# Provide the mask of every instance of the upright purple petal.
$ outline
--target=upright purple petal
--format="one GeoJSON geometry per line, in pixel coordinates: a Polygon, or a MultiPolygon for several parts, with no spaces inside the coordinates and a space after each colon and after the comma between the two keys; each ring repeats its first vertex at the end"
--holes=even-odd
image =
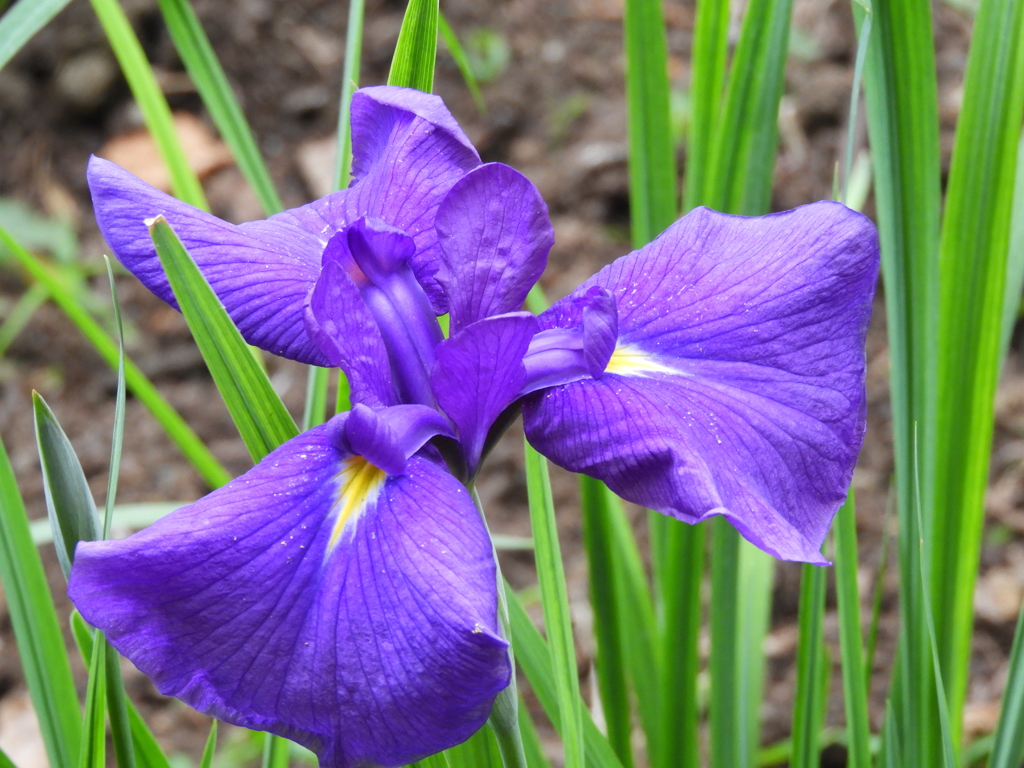
{"type": "MultiPolygon", "coordinates": [[[[611,264],[577,289],[575,296],[598,284],[614,294],[618,312],[618,343],[604,374],[596,380],[584,380],[534,393],[523,406],[526,432],[533,445],[561,466],[598,477],[625,498],[692,523],[723,514],[754,544],[783,559],[823,563],[819,549],[834,513],[845,497],[865,428],[864,343],[878,269],[877,237],[871,221],[837,203],[820,203],[761,218],[732,217],[700,208],[675,224],[650,245],[611,264]]],[[[574,327],[582,319],[578,303],[569,298],[541,317],[545,327],[574,327]]]]}
{"type": "Polygon", "coordinates": [[[448,311],[444,293],[435,277],[440,267],[440,256],[434,224],[439,205],[454,184],[468,172],[480,164],[479,156],[439,97],[411,89],[382,86],[362,89],[354,94],[352,104],[353,183],[349,188],[302,207],[273,216],[270,220],[288,222],[308,231],[322,233],[325,242],[337,230],[361,217],[380,219],[412,236],[417,245],[412,265],[417,278],[428,294],[438,314],[448,311]]]}
{"type": "Polygon", "coordinates": [[[364,302],[358,289],[339,262],[328,260],[308,297],[305,318],[307,332],[329,364],[342,368],[348,377],[353,402],[373,406],[398,404],[398,398],[393,385],[387,352],[378,326],[364,302]]]}
{"type": "Polygon", "coordinates": [[[517,312],[488,318],[472,324],[438,346],[436,363],[431,374],[431,384],[438,403],[456,426],[467,462],[469,475],[474,475],[484,447],[488,432],[501,412],[515,400],[526,382],[527,372],[522,360],[539,325],[537,318],[526,312],[517,312]]]}
{"type": "Polygon", "coordinates": [[[324,244],[315,234],[285,221],[260,221],[234,226],[163,193],[111,162],[93,156],[88,166],[88,180],[99,228],[118,260],[158,297],[178,308],[144,222],[162,213],[189,251],[247,341],[269,352],[305,363],[327,365],[327,360],[306,334],[303,321],[303,304],[317,277],[324,244]]]}
{"type": "Polygon", "coordinates": [[[543,272],[554,237],[546,206],[535,186],[523,175],[506,165],[491,162],[473,170],[456,183],[442,203],[438,212],[436,224],[444,267],[439,276],[448,296],[453,333],[480,319],[521,309],[528,292],[543,272]]]}
{"type": "Polygon", "coordinates": [[[69,595],[89,622],[105,631],[113,644],[156,682],[161,691],[225,721],[286,736],[315,750],[327,768],[404,765],[465,740],[486,721],[495,695],[509,682],[507,643],[498,636],[495,569],[488,536],[467,491],[444,469],[426,458],[413,457],[402,475],[388,476],[362,459],[339,450],[326,424],[289,441],[241,478],[126,540],[81,544],[70,579],[69,595]]]}

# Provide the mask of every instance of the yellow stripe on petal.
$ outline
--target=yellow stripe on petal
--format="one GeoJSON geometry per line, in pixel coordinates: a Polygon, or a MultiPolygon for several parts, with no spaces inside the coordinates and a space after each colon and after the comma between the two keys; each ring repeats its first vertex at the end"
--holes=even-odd
{"type": "Polygon", "coordinates": [[[361,456],[352,456],[342,462],[342,469],[336,477],[338,485],[338,496],[332,511],[336,516],[327,549],[328,553],[335,547],[348,521],[362,513],[370,502],[376,497],[386,478],[386,473],[361,456]]]}
{"type": "Polygon", "coordinates": [[[627,376],[642,376],[655,373],[681,374],[679,370],[663,364],[656,357],[634,345],[628,344],[617,346],[612,355],[605,369],[605,373],[627,376]]]}

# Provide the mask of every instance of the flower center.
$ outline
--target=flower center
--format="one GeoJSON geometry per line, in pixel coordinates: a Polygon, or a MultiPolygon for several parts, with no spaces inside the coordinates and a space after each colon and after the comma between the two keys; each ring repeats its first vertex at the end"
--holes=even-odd
{"type": "Polygon", "coordinates": [[[336,515],[327,549],[328,553],[336,546],[349,520],[361,514],[378,493],[386,478],[385,472],[361,456],[352,456],[342,461],[342,469],[336,476],[338,492],[332,512],[336,515]]]}

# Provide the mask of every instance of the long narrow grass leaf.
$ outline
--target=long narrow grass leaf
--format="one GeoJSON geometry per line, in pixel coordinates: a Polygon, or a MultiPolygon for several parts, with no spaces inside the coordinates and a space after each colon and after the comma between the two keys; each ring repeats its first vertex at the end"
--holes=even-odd
{"type": "Polygon", "coordinates": [[[493,728],[483,727],[465,742],[449,749],[444,752],[443,756],[447,761],[448,768],[502,768],[502,760],[493,728]]]}
{"type": "Polygon", "coordinates": [[[693,40],[690,95],[691,115],[687,141],[684,187],[684,211],[706,203],[709,196],[707,179],[713,139],[718,129],[725,83],[730,13],[730,0],[702,0],[698,4],[693,40]]]}
{"type": "Polygon", "coordinates": [[[270,215],[281,211],[283,206],[263,159],[254,136],[209,40],[188,0],[159,0],[159,5],[173,43],[222,137],[230,148],[239,168],[252,187],[265,213],[270,215]]]}
{"type": "Polygon", "coordinates": [[[438,28],[441,39],[455,62],[477,108],[481,114],[486,114],[487,108],[479,87],[477,80],[465,51],[462,46],[458,37],[448,22],[443,13],[438,14],[438,28]]]}
{"type": "Polygon", "coordinates": [[[101,24],[136,101],[168,171],[175,196],[188,203],[205,210],[208,206],[199,180],[189,163],[176,134],[171,112],[141,45],[124,11],[117,0],[91,0],[93,8],[101,24]]]}
{"type": "Polygon", "coordinates": [[[172,290],[213,378],[252,457],[257,461],[284,442],[298,434],[294,421],[269,382],[266,373],[252,355],[240,333],[200,271],[163,216],[150,223],[151,236],[172,290]]]}
{"type": "Polygon", "coordinates": [[[0,19],[0,70],[4,67],[25,45],[62,10],[69,4],[70,0],[18,0],[0,19]]]}
{"type": "MultiPolygon", "coordinates": [[[[1018,145],[1015,179],[1011,217],[1011,227],[1001,328],[1000,359],[1004,359],[1009,348],[1014,328],[1020,312],[1024,287],[1024,132],[1022,132],[1018,145]]],[[[0,355],[3,348],[0,344],[0,355]]]]}
{"type": "MultiPolygon", "coordinates": [[[[883,734],[883,755],[896,750],[889,740],[894,736],[899,740],[899,764],[938,764],[934,687],[926,626],[921,602],[919,532],[914,510],[920,502],[925,522],[931,519],[929,499],[915,499],[913,437],[915,423],[921,432],[921,488],[930,494],[937,366],[934,334],[938,324],[938,252],[940,197],[940,160],[937,89],[930,1],[926,0],[872,0],[872,18],[864,76],[868,129],[874,164],[875,193],[887,314],[899,532],[900,606],[901,630],[890,705],[894,708],[883,734]]],[[[862,29],[864,9],[855,3],[853,15],[862,29]]]]}
{"type": "Polygon", "coordinates": [[[635,247],[642,246],[651,240],[676,218],[676,172],[670,110],[666,31],[660,0],[625,0],[624,28],[626,59],[626,85],[628,112],[630,201],[632,239],[635,247]]]}
{"type": "Polygon", "coordinates": [[[71,766],[77,758],[81,736],[80,712],[74,683],[53,601],[50,595],[41,559],[31,539],[28,520],[6,450],[0,439],[0,575],[25,678],[33,703],[49,761],[51,766],[71,766]]]}
{"type": "Polygon", "coordinates": [[[97,633],[96,641],[93,646],[83,719],[83,736],[77,765],[81,768],[105,768],[106,760],[106,735],[105,731],[106,717],[106,644],[101,633],[97,633]]]}
{"type": "Polygon", "coordinates": [[[438,0],[409,0],[397,43],[388,78],[388,84],[413,88],[430,93],[433,88],[434,73],[438,32],[438,0]]]}
{"type": "Polygon", "coordinates": [[[349,0],[349,11],[348,16],[337,134],[337,154],[334,178],[336,187],[340,189],[348,186],[351,164],[351,138],[350,111],[352,95],[358,86],[360,71],[365,4],[365,0],[349,0]]]}
{"type": "MultiPolygon", "coordinates": [[[[112,522],[118,482],[124,430],[126,389],[123,321],[112,268],[109,258],[104,256],[118,339],[118,361],[114,424],[112,434],[110,463],[101,538],[108,539],[112,522]]],[[[134,749],[118,651],[104,641],[106,676],[107,712],[117,765],[121,768],[135,768],[134,749]]]]}
{"type": "Polygon", "coordinates": [[[747,8],[730,72],[720,120],[714,127],[706,195],[701,203],[729,212],[756,215],[764,214],[769,206],[778,133],[777,116],[784,83],[784,71],[788,45],[792,0],[751,0],[747,8]]]}
{"type": "Polygon", "coordinates": [[[735,603],[739,590],[739,535],[723,518],[717,518],[711,524],[712,549],[711,558],[712,602],[722,608],[710,612],[711,643],[709,669],[711,678],[709,743],[712,768],[740,767],[747,765],[749,751],[745,741],[746,730],[743,725],[743,701],[739,692],[740,683],[736,649],[739,631],[739,609],[735,603]]]}
{"type": "MultiPolygon", "coordinates": [[[[560,703],[554,680],[554,673],[548,644],[534,625],[522,604],[510,586],[506,584],[506,592],[509,596],[508,609],[513,643],[519,663],[543,709],[557,730],[561,733],[560,703]]],[[[583,733],[587,768],[621,768],[621,764],[606,738],[597,728],[588,715],[583,717],[583,733]]],[[[578,705],[584,710],[582,699],[578,705]]]]}
{"type": "Polygon", "coordinates": [[[852,492],[837,514],[834,526],[836,591],[837,595],[841,662],[847,734],[847,768],[871,768],[870,739],[870,726],[868,716],[868,703],[861,621],[860,599],[857,578],[857,549],[854,496],[852,492]]]}
{"type": "Polygon", "coordinates": [[[261,768],[288,768],[289,754],[289,742],[282,737],[268,733],[266,737],[262,759],[261,768]]]}
{"type": "Polygon", "coordinates": [[[625,768],[632,767],[632,721],[627,669],[624,630],[628,629],[623,616],[624,608],[619,601],[620,590],[616,590],[617,570],[612,541],[614,533],[610,517],[616,512],[608,504],[603,482],[586,476],[580,476],[581,502],[584,543],[587,553],[590,599],[594,614],[594,631],[597,648],[595,663],[600,696],[609,740],[625,768]]]}
{"type": "Polygon", "coordinates": [[[949,700],[954,748],[960,748],[960,713],[966,699],[973,618],[973,596],[980,555],[984,504],[992,445],[995,389],[1001,364],[1000,349],[1002,316],[1018,145],[1024,113],[1024,4],[1015,0],[983,0],[976,15],[964,84],[964,100],[959,120],[948,182],[940,252],[939,370],[935,444],[933,555],[929,563],[935,622],[944,629],[936,640],[949,700]]]}
{"type": "Polygon", "coordinates": [[[524,701],[520,698],[518,704],[518,723],[524,748],[525,755],[528,768],[551,768],[550,764],[543,752],[543,748],[537,730],[524,701]]]}
{"type": "Polygon", "coordinates": [[[0,325],[0,356],[4,356],[8,348],[29,322],[34,314],[48,300],[49,294],[45,287],[35,282],[20,298],[7,313],[0,325]]]}
{"type": "MultiPolygon", "coordinates": [[[[650,704],[643,700],[639,702],[640,715],[646,723],[652,718],[644,709],[657,708],[656,733],[648,733],[649,749],[654,748],[654,767],[698,766],[700,762],[698,679],[700,668],[699,650],[702,612],[702,592],[705,558],[706,525],[695,526],[655,513],[659,518],[650,529],[662,539],[660,546],[662,555],[657,575],[657,597],[660,620],[658,628],[657,668],[643,660],[643,639],[637,638],[638,650],[631,664],[638,695],[651,698],[650,704]],[[644,677],[656,671],[658,675],[658,691],[645,691],[644,677]]],[[[646,604],[635,585],[629,602],[637,612],[646,612],[646,604]]],[[[640,633],[646,621],[635,615],[631,624],[633,633],[640,633]]],[[[624,533],[620,537],[629,546],[624,533]]],[[[634,586],[638,578],[635,574],[632,579],[634,586]]]]}
{"type": "Polygon", "coordinates": [[[1024,608],[1022,608],[1018,620],[1008,666],[1008,674],[1001,704],[1000,716],[994,736],[991,756],[988,763],[988,768],[1019,768],[1024,761],[1024,608]]]}
{"type": "MultiPolygon", "coordinates": [[[[950,719],[949,708],[943,671],[941,665],[940,647],[937,637],[932,599],[930,593],[930,582],[926,569],[926,559],[924,555],[925,541],[923,535],[918,541],[918,546],[922,551],[918,562],[921,570],[920,579],[924,609],[924,617],[927,629],[938,703],[938,727],[944,768],[958,768],[954,743],[955,738],[950,719]]],[[[920,504],[915,508],[919,530],[924,530],[923,517],[920,504]]],[[[915,484],[919,483],[919,471],[915,463],[915,484]]],[[[921,499],[919,488],[915,497],[921,499]]]]}
{"type": "MultiPolygon", "coordinates": [[[[847,124],[846,145],[844,155],[843,190],[842,201],[850,206],[852,169],[853,168],[858,108],[860,100],[864,66],[866,60],[871,33],[872,17],[868,0],[863,0],[862,5],[864,16],[857,34],[857,45],[847,124]]],[[[858,211],[860,206],[851,206],[858,211]]]]}
{"type": "Polygon", "coordinates": [[[310,429],[325,422],[327,415],[326,410],[329,379],[331,370],[320,366],[310,366],[307,372],[307,388],[302,421],[302,427],[303,431],[310,429]]]}
{"type": "Polygon", "coordinates": [[[42,468],[44,493],[58,559],[66,579],[70,571],[76,546],[81,541],[92,541],[101,537],[101,526],[88,483],[73,447],[50,408],[37,392],[33,392],[33,410],[38,451],[42,468]]]}
{"type": "Polygon", "coordinates": [[[124,431],[126,387],[125,376],[124,332],[120,305],[118,300],[112,267],[108,257],[103,256],[107,272],[118,339],[117,383],[115,401],[115,409],[108,480],[102,531],[102,538],[107,539],[109,535],[116,498],[116,492],[119,473],[124,431]]]}
{"type": "MultiPolygon", "coordinates": [[[[210,729],[199,764],[199,768],[212,768],[216,747],[218,728],[218,720],[212,719],[210,729]]],[[[268,735],[268,742],[274,737],[268,735]]]]}
{"type": "Polygon", "coordinates": [[[526,471],[531,523],[535,545],[535,554],[553,675],[560,711],[560,732],[563,742],[566,768],[583,768],[583,717],[580,699],[576,658],[564,571],[558,538],[554,507],[546,459],[526,443],[526,471]]]}
{"type": "MultiPolygon", "coordinates": [[[[606,502],[611,511],[610,520],[618,602],[623,608],[621,615],[629,675],[636,696],[638,713],[646,736],[649,759],[653,766],[671,765],[671,759],[687,766],[687,753],[682,749],[673,756],[670,751],[677,738],[663,733],[668,720],[668,713],[691,703],[696,708],[696,672],[680,681],[672,662],[698,655],[698,639],[684,630],[671,650],[665,641],[670,620],[657,621],[643,562],[631,527],[620,502],[611,491],[604,487],[606,502]],[[692,683],[692,691],[686,687],[692,683]]],[[[685,744],[690,730],[696,735],[697,714],[694,710],[691,721],[685,712],[676,723],[676,728],[684,732],[678,736],[685,744]]],[[[669,560],[676,552],[671,540],[664,549],[669,560]]],[[[689,585],[679,584],[680,591],[686,593],[689,585]]],[[[696,611],[699,617],[700,603],[698,591],[696,611]]],[[[690,610],[690,605],[678,607],[682,610],[690,610]]]]}
{"type": "MultiPolygon", "coordinates": [[[[147,724],[130,700],[125,698],[136,764],[140,768],[171,768],[169,760],[147,724]]],[[[71,624],[72,632],[84,663],[89,663],[93,653],[94,641],[92,630],[77,611],[71,613],[71,624]]],[[[108,674],[110,669],[108,656],[108,674]]]]}
{"type": "Polygon", "coordinates": [[[802,568],[801,586],[798,617],[799,635],[797,650],[797,672],[792,731],[792,751],[789,763],[790,768],[818,768],[821,761],[819,736],[824,717],[827,691],[822,684],[823,677],[827,682],[828,663],[824,641],[824,619],[827,572],[823,567],[805,564],[802,568]]]}
{"type": "MultiPolygon", "coordinates": [[[[213,487],[218,487],[230,481],[230,475],[188,425],[159,392],[152,383],[131,360],[126,360],[125,374],[127,389],[143,403],[168,435],[207,483],[213,487]]],[[[116,371],[119,355],[117,345],[95,320],[77,298],[45,263],[14,240],[4,229],[0,228],[0,240],[32,277],[44,286],[68,317],[78,328],[110,367],[116,371]]]]}
{"type": "Polygon", "coordinates": [[[774,563],[769,556],[742,540],[738,532],[723,518],[715,518],[712,528],[712,602],[721,609],[711,611],[711,646],[710,669],[711,678],[710,727],[712,767],[717,768],[751,765],[755,757],[760,729],[760,708],[765,672],[762,644],[767,633],[774,563]]]}

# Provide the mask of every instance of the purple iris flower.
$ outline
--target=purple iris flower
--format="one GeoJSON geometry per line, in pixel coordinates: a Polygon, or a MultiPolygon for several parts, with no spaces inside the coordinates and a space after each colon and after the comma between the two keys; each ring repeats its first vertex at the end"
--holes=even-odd
{"type": "Polygon", "coordinates": [[[283,735],[316,750],[324,766],[403,765],[463,741],[484,723],[512,671],[498,623],[496,567],[490,540],[469,488],[488,449],[521,409],[529,441],[557,464],[602,479],[620,496],[690,523],[723,514],[754,544],[781,558],[816,563],[830,520],[846,493],[865,427],[864,344],[878,268],[877,234],[868,219],[836,203],[820,203],[756,219],[695,209],[649,245],[614,262],[539,317],[519,310],[544,267],[554,237],[543,200],[526,177],[500,163],[484,164],[439,98],[407,89],[380,87],[357,91],[352,104],[353,181],[350,188],[262,221],[233,226],[160,193],[108,161],[92,159],[88,176],[100,228],[117,257],[160,298],[175,303],[143,221],[160,213],[167,217],[249,343],[294,360],[343,368],[351,383],[353,409],[287,442],[238,479],[126,540],[84,543],[77,550],[68,590],[80,612],[164,691],[226,721],[283,735]],[[450,315],[450,338],[445,338],[436,319],[450,315]]]}

